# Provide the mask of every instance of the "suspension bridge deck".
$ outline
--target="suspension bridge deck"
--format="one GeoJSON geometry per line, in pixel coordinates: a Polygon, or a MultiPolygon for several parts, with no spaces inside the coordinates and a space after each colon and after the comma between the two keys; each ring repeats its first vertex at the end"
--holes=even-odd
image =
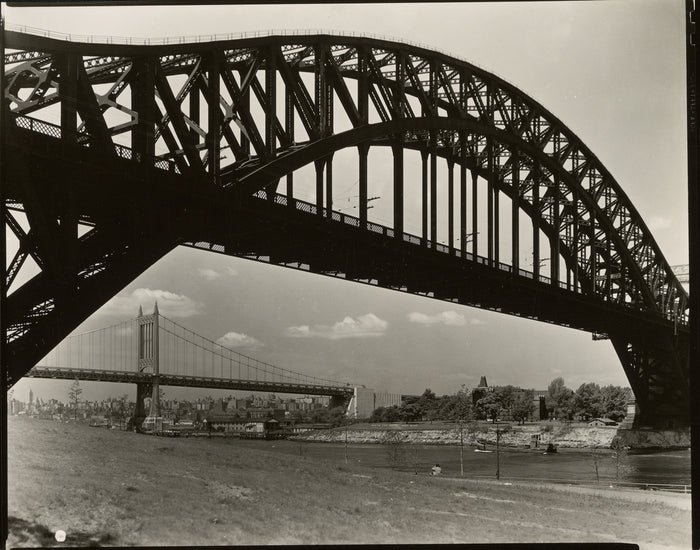
{"type": "MultiPolygon", "coordinates": [[[[158,374],[158,385],[254,391],[314,395],[323,395],[344,397],[353,393],[354,389],[353,385],[338,386],[284,383],[280,382],[238,379],[227,379],[190,375],[158,374]]],[[[34,378],[39,378],[109,382],[128,383],[150,383],[156,375],[149,372],[135,372],[94,369],[83,369],[41,366],[33,368],[24,376],[34,378]]]]}

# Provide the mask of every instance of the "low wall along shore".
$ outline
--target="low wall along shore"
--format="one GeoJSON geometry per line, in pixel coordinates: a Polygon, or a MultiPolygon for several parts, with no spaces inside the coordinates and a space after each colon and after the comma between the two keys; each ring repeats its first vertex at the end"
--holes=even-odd
{"type": "MultiPolygon", "coordinates": [[[[686,448],[690,446],[690,431],[674,430],[630,430],[613,427],[572,427],[564,424],[516,425],[503,424],[499,426],[500,433],[500,444],[509,447],[531,447],[537,441],[537,448],[547,447],[550,442],[559,448],[609,448],[618,433],[624,445],[636,449],[686,448]]],[[[390,442],[399,442],[409,444],[446,445],[455,445],[460,443],[460,433],[459,426],[424,428],[415,425],[385,424],[351,425],[347,430],[343,427],[324,430],[317,430],[297,435],[293,439],[320,442],[342,442],[357,443],[377,444],[390,442]]],[[[496,425],[485,426],[481,425],[477,429],[465,427],[463,431],[464,443],[468,445],[486,444],[496,445],[496,425]]]]}

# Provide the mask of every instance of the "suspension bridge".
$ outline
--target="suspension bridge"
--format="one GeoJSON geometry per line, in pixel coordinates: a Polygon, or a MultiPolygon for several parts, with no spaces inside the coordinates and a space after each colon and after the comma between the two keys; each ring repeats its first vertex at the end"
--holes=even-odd
{"type": "MultiPolygon", "coordinates": [[[[590,149],[555,115],[510,83],[466,61],[423,47],[382,38],[321,33],[276,34],[143,44],[41,36],[27,29],[4,32],[3,186],[6,231],[18,244],[8,256],[2,303],[6,346],[4,362],[10,385],[30,371],[44,355],[129,282],[177,246],[188,246],[541,321],[601,335],[613,346],[637,399],[640,425],[666,427],[689,425],[689,299],[647,226],[621,186],[590,149]],[[357,197],[341,206],[358,216],[338,212],[339,191],[357,180],[357,197]],[[357,166],[356,173],[334,170],[333,159],[341,156],[357,166]],[[31,263],[37,272],[21,285],[18,273],[31,263]]],[[[233,362],[213,353],[220,360],[218,378],[238,375],[233,362]]]]}
{"type": "Polygon", "coordinates": [[[174,386],[331,396],[331,406],[348,405],[357,385],[307,375],[276,366],[237,352],[192,331],[160,314],[156,303],[152,314],[144,316],[140,308],[138,317],[103,328],[69,336],[24,376],[33,378],[74,379],[90,381],[132,383],[137,385],[136,419],[144,420],[144,398],[151,397],[149,417],[160,417],[159,386],[174,386]]]}

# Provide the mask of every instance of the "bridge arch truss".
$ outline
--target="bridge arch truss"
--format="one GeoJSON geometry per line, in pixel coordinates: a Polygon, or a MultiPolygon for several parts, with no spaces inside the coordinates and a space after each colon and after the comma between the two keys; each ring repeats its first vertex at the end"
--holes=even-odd
{"type": "Polygon", "coordinates": [[[4,123],[10,157],[5,197],[6,225],[20,244],[6,271],[9,349],[20,374],[114,293],[178,243],[297,267],[603,333],[611,339],[649,424],[655,417],[682,423],[687,405],[687,343],[688,297],[629,198],[601,162],[564,123],[518,88],[466,61],[415,46],[379,39],[329,35],[269,36],[188,44],[134,45],[76,43],[6,31],[4,62],[4,123]],[[385,227],[371,221],[370,149],[386,146],[391,152],[391,224],[385,227]],[[350,148],[357,152],[357,217],[333,210],[339,187],[333,157],[350,148]],[[275,247],[241,235],[242,226],[228,220],[232,212],[250,222],[294,228],[297,238],[277,237],[275,247]],[[417,235],[408,233],[406,157],[417,158],[421,193],[417,235]],[[313,201],[298,199],[299,169],[313,166],[313,201]],[[39,274],[14,290],[11,285],[28,257],[39,266],[39,274]],[[532,291],[543,298],[528,306],[514,296],[532,291]],[[328,242],[311,255],[302,248],[326,235],[328,242]],[[509,298],[490,298],[505,282],[512,287],[509,298]],[[413,266],[426,275],[412,279],[406,272],[413,266]],[[451,280],[439,289],[429,282],[441,278],[451,280]],[[172,197],[167,206],[162,205],[163,192],[172,197]]]}

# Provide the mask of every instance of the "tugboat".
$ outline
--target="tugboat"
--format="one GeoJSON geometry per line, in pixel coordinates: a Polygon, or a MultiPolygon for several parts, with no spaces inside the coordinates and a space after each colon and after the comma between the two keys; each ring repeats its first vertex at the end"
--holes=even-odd
{"type": "Polygon", "coordinates": [[[553,443],[549,443],[546,450],[543,454],[546,455],[551,454],[555,454],[557,453],[557,449],[554,445],[553,443]]]}

